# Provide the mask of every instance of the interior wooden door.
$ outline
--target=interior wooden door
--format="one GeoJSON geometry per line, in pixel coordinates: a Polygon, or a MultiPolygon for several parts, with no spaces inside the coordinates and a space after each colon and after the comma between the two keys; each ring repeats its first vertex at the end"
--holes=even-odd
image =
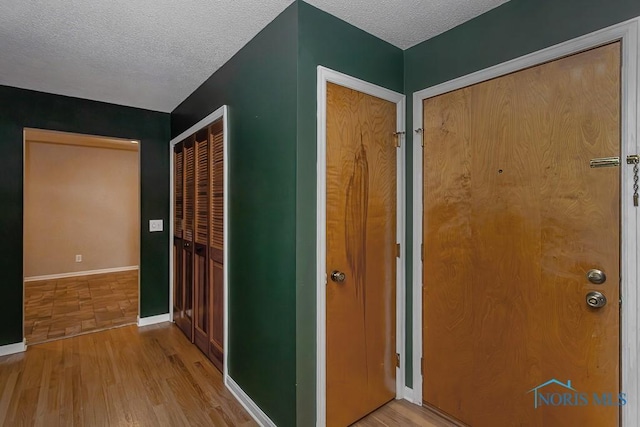
{"type": "Polygon", "coordinates": [[[620,43],[614,43],[449,93],[424,100],[423,325],[423,401],[474,427],[507,425],[530,426],[615,426],[619,424],[620,360],[619,300],[620,228],[620,167],[590,168],[590,159],[620,155],[620,43]],[[586,302],[586,294],[593,291],[604,293],[609,302],[602,308],[591,308],[586,302]],[[606,283],[592,284],[586,277],[590,269],[605,271],[606,283]],[[610,404],[599,403],[593,394],[610,395],[610,404]]]}
{"type": "Polygon", "coordinates": [[[396,129],[396,107],[394,103],[334,84],[328,83],[327,91],[326,241],[327,286],[326,295],[326,376],[327,426],[347,426],[393,399],[396,394],[395,312],[396,266],[396,148],[394,133],[396,129]],[[333,271],[346,275],[342,282],[338,276],[331,280],[333,271]]]}
{"type": "Polygon", "coordinates": [[[183,250],[184,200],[184,152],[182,143],[179,143],[174,146],[174,234],[173,258],[174,267],[173,274],[174,280],[173,299],[174,321],[179,325],[183,322],[184,312],[184,300],[185,296],[183,260],[184,260],[183,250]]]}
{"type": "Polygon", "coordinates": [[[210,195],[209,134],[207,127],[195,133],[195,152],[194,156],[195,164],[195,199],[194,250],[193,254],[194,260],[194,342],[203,353],[208,354],[210,325],[209,319],[210,315],[210,280],[208,272],[209,208],[210,195]]]}
{"type": "Polygon", "coordinates": [[[210,126],[211,173],[210,178],[211,197],[210,202],[210,224],[209,273],[211,290],[210,295],[210,328],[208,356],[219,369],[223,371],[224,333],[224,285],[223,281],[224,249],[224,161],[223,138],[223,121],[221,120],[210,126]]]}

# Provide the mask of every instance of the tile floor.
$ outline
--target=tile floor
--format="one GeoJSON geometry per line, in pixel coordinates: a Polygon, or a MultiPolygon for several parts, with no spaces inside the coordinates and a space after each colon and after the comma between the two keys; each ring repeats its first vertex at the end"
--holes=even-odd
{"type": "Polygon", "coordinates": [[[138,307],[138,271],[123,272],[103,274],[25,283],[25,335],[27,344],[34,344],[133,323],[137,321],[138,307]]]}

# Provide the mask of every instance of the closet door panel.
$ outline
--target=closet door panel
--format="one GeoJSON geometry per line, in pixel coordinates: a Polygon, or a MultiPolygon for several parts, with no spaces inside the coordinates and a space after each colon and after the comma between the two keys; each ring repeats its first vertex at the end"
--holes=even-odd
{"type": "Polygon", "coordinates": [[[174,150],[174,210],[175,216],[174,233],[174,320],[177,326],[191,339],[191,325],[186,313],[187,286],[188,274],[186,267],[188,260],[188,255],[185,249],[188,245],[185,239],[185,205],[186,187],[185,182],[186,178],[185,173],[185,144],[182,142],[177,144],[174,150]]]}
{"type": "Polygon", "coordinates": [[[210,313],[208,300],[210,300],[209,275],[207,270],[209,226],[209,205],[210,201],[209,180],[209,145],[207,128],[196,133],[195,140],[195,223],[194,281],[195,307],[194,343],[207,355],[210,328],[209,319],[210,313]]]}
{"type": "Polygon", "coordinates": [[[183,239],[183,281],[184,291],[183,316],[176,323],[183,331],[189,339],[193,340],[193,301],[194,263],[193,255],[194,251],[195,194],[195,147],[193,138],[191,137],[184,142],[184,156],[185,160],[184,167],[184,216],[183,239]]]}
{"type": "Polygon", "coordinates": [[[210,246],[209,268],[211,280],[211,298],[210,302],[211,322],[209,349],[209,357],[221,371],[223,367],[224,319],[224,296],[223,269],[224,255],[223,251],[224,245],[224,224],[223,220],[224,202],[224,181],[223,134],[223,125],[221,120],[211,126],[210,142],[211,148],[211,185],[210,246]]]}
{"type": "Polygon", "coordinates": [[[223,283],[223,264],[216,262],[211,256],[210,263],[210,276],[213,280],[211,305],[212,321],[211,336],[210,336],[208,357],[219,370],[223,371],[223,344],[224,340],[223,327],[224,300],[223,283]]]}

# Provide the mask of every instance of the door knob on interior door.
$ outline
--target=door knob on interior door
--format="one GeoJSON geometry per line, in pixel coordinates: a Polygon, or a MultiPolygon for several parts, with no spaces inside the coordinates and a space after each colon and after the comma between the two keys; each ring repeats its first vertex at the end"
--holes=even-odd
{"type": "Polygon", "coordinates": [[[330,275],[332,281],[336,282],[337,283],[341,283],[345,281],[346,277],[345,273],[335,270],[330,275]]]}
{"type": "Polygon", "coordinates": [[[586,295],[586,301],[589,306],[593,308],[600,308],[606,305],[607,301],[605,295],[600,292],[594,291],[590,292],[586,295]]]}

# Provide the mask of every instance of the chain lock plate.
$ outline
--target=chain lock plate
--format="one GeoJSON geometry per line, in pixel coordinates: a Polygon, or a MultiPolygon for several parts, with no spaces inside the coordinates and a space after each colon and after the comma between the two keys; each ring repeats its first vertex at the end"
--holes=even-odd
{"type": "Polygon", "coordinates": [[[627,164],[633,164],[633,191],[634,189],[633,198],[634,207],[638,207],[639,203],[639,171],[640,155],[630,155],[626,157],[627,164]]]}

